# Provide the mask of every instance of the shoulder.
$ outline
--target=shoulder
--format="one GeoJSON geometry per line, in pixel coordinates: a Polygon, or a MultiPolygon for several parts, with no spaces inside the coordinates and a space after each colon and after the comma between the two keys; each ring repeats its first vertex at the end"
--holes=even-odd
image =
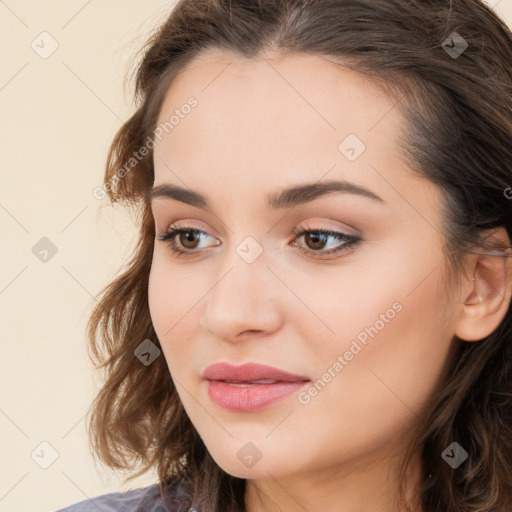
{"type": "Polygon", "coordinates": [[[181,512],[182,508],[174,508],[173,504],[177,498],[182,499],[188,497],[183,487],[182,483],[178,482],[165,489],[165,495],[163,498],[158,484],[154,484],[143,488],[139,488],[124,492],[113,492],[81,501],[61,509],[55,512],[89,512],[101,510],[101,512],[174,512],[179,510],[181,512]]]}

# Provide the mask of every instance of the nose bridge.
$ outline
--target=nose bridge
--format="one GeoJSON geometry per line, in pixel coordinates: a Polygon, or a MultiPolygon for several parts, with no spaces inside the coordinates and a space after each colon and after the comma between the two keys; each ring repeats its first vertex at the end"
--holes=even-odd
{"type": "Polygon", "coordinates": [[[269,280],[272,276],[266,265],[266,259],[263,254],[261,246],[254,240],[245,239],[233,249],[233,253],[229,257],[224,257],[217,279],[206,298],[207,304],[202,319],[202,325],[217,337],[229,340],[234,340],[238,334],[248,330],[255,331],[264,331],[276,329],[279,318],[278,304],[270,294],[269,280]]]}

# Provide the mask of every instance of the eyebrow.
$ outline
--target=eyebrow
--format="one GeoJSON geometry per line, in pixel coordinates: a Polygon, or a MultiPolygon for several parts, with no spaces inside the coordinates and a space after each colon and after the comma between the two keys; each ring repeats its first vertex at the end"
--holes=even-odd
{"type": "MultiPolygon", "coordinates": [[[[289,208],[310,202],[320,197],[336,193],[341,193],[357,195],[363,197],[385,204],[386,202],[379,196],[370,190],[361,186],[348,181],[332,181],[301,184],[292,187],[267,196],[267,205],[271,208],[276,209],[289,208]]],[[[174,185],[170,184],[164,184],[154,188],[150,191],[149,198],[151,202],[156,198],[164,198],[179,201],[198,208],[205,209],[209,209],[208,202],[206,197],[197,192],[174,185]]]]}

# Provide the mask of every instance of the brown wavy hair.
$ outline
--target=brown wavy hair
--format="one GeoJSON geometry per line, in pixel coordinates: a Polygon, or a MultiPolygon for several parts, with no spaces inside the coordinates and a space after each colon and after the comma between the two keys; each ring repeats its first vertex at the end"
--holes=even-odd
{"type": "MultiPolygon", "coordinates": [[[[480,251],[502,251],[496,257],[509,258],[509,246],[492,245],[487,231],[504,226],[510,238],[512,229],[512,204],[507,193],[512,182],[512,33],[497,13],[478,0],[181,0],[149,39],[135,70],[134,95],[137,110],[116,133],[109,149],[103,187],[112,203],[121,203],[135,210],[140,235],[127,264],[115,279],[102,290],[88,322],[89,356],[104,373],[104,383],[94,401],[87,427],[94,457],[109,467],[129,473],[127,481],[152,469],[157,469],[161,491],[168,485],[186,481],[190,495],[183,511],[193,504],[205,512],[244,512],[245,480],[228,475],[214,462],[182,406],[163,356],[146,367],[134,355],[135,348],[146,338],[159,346],[148,308],[148,282],[156,233],[147,195],[154,182],[152,153],[125,166],[153,135],[164,96],[172,81],[193,59],[209,49],[221,49],[236,57],[253,58],[268,50],[312,54],[329,59],[366,75],[393,97],[407,124],[406,139],[400,139],[401,156],[411,169],[439,186],[443,199],[445,254],[454,284],[466,273],[465,255],[480,251]],[[458,58],[448,54],[442,44],[455,30],[469,45],[458,58]]],[[[475,343],[459,342],[447,362],[446,376],[436,389],[409,453],[420,452],[423,466],[419,495],[423,512],[484,512],[512,510],[512,315],[510,308],[494,333],[475,343]],[[441,452],[455,440],[469,452],[469,458],[455,471],[441,459],[441,452]]],[[[404,476],[408,459],[401,468],[404,476]]]]}

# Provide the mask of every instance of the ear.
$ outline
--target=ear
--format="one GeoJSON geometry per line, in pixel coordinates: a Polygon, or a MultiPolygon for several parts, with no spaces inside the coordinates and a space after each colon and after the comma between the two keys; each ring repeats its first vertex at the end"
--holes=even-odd
{"type": "Polygon", "coordinates": [[[511,280],[510,241],[505,228],[501,227],[484,232],[484,239],[500,241],[508,248],[505,252],[493,251],[484,251],[473,258],[473,278],[469,278],[465,286],[461,286],[461,309],[456,321],[455,335],[465,341],[477,341],[486,337],[496,330],[507,313],[511,297],[511,280]]]}

